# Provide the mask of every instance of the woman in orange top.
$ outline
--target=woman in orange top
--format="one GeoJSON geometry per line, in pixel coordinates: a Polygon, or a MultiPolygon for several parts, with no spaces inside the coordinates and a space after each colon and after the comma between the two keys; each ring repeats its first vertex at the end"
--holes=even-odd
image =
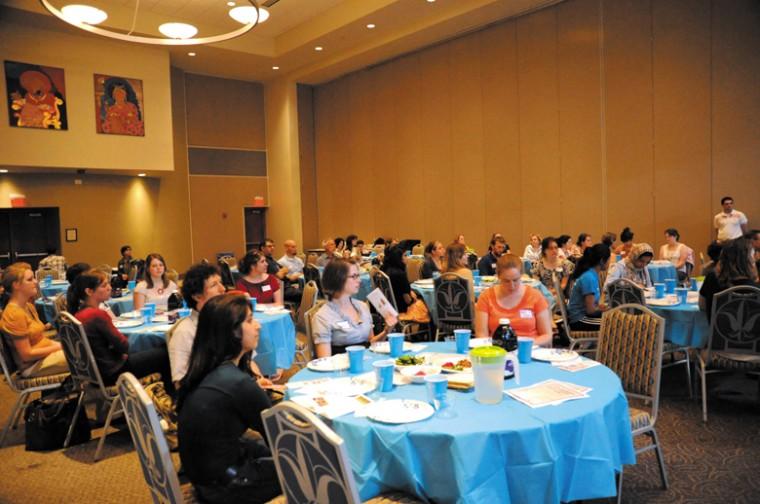
{"type": "Polygon", "coordinates": [[[551,320],[547,302],[541,292],[530,286],[523,285],[521,280],[523,265],[521,258],[513,254],[505,254],[499,258],[496,265],[499,283],[490,288],[481,294],[478,300],[476,310],[476,337],[483,338],[490,337],[496,329],[501,318],[508,318],[515,333],[519,336],[525,336],[534,338],[536,344],[542,346],[551,346],[552,338],[551,320]]]}
{"type": "Polygon", "coordinates": [[[60,344],[44,336],[43,332],[51,327],[46,325],[41,322],[32,301],[37,296],[37,283],[30,265],[26,263],[14,263],[5,270],[3,277],[3,286],[10,297],[0,320],[1,329],[12,339],[15,360],[23,377],[44,376],[69,372],[68,367],[60,344]]]}

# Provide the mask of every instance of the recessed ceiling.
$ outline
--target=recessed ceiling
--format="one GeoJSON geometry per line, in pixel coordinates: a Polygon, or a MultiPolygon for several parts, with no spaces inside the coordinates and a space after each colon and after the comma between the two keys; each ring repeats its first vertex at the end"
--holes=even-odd
{"type": "MultiPolygon", "coordinates": [[[[172,65],[190,72],[247,80],[264,81],[283,77],[309,84],[321,83],[347,73],[457,36],[507,18],[513,17],[558,3],[563,0],[441,0],[431,3],[424,0],[278,0],[269,9],[270,19],[239,38],[210,46],[196,46],[170,49],[172,65]],[[366,29],[370,22],[377,26],[371,30],[366,29]],[[314,46],[323,46],[323,51],[315,51],[314,46]],[[189,51],[196,52],[196,57],[187,56],[189,51]]],[[[146,34],[157,34],[156,28],[159,24],[170,21],[186,22],[199,27],[199,36],[207,36],[241,26],[228,17],[227,0],[141,0],[135,31],[146,34]]],[[[49,15],[37,0],[0,0],[0,4],[25,12],[14,16],[13,20],[64,31],[82,33],[49,15]]],[[[106,11],[110,17],[102,25],[128,30],[133,20],[135,0],[71,0],[71,3],[86,3],[106,11]]],[[[57,8],[67,4],[68,0],[50,0],[57,8]]],[[[237,5],[250,5],[244,0],[235,0],[237,5]]]]}

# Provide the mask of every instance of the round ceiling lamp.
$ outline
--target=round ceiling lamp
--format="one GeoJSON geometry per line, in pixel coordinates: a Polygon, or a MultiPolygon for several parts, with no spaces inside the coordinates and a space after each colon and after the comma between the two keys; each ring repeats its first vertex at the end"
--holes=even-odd
{"type": "MultiPolygon", "coordinates": [[[[131,30],[127,33],[97,26],[108,18],[108,14],[102,10],[86,5],[67,5],[59,10],[47,0],[39,0],[43,7],[59,19],[71,25],[90,33],[118,40],[145,44],[175,46],[209,44],[229,40],[243,35],[268,18],[269,14],[267,10],[259,7],[258,0],[244,0],[251,5],[231,8],[228,15],[244,26],[234,30],[217,35],[196,38],[199,29],[190,24],[178,22],[167,22],[156,28],[164,37],[156,36],[134,35],[134,23],[131,30]],[[238,11],[234,16],[232,11],[238,11]]],[[[139,2],[136,2],[134,17],[135,22],[138,14],[139,2]]]]}

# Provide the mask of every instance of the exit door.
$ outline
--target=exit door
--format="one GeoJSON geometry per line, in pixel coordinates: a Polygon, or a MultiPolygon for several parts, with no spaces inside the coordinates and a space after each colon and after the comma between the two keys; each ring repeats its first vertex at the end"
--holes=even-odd
{"type": "Polygon", "coordinates": [[[266,225],[265,216],[266,208],[244,207],[245,236],[245,250],[246,252],[256,248],[266,240],[266,225]]]}
{"type": "Polygon", "coordinates": [[[13,262],[25,262],[30,263],[33,269],[37,268],[39,261],[47,255],[47,248],[55,248],[60,254],[60,221],[58,208],[12,208],[8,209],[0,209],[0,265],[3,269],[13,262]]]}

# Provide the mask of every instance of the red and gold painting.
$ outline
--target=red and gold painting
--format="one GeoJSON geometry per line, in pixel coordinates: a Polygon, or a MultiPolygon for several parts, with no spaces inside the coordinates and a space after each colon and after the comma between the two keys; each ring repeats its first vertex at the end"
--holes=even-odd
{"type": "Polygon", "coordinates": [[[10,127],[33,128],[59,130],[67,130],[66,95],[63,69],[53,67],[5,60],[4,63],[10,127]]]}
{"type": "Polygon", "coordinates": [[[96,118],[96,133],[135,136],[144,136],[144,104],[142,80],[95,74],[94,79],[96,118]]]}

